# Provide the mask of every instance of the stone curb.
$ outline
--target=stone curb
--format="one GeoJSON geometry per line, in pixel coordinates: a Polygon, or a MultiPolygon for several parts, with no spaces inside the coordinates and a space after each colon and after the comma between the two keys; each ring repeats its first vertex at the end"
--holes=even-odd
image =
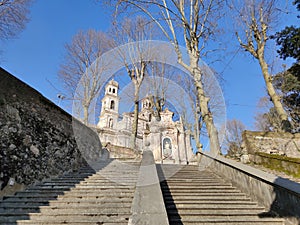
{"type": "Polygon", "coordinates": [[[152,151],[148,150],[144,150],[139,175],[135,192],[133,202],[131,209],[132,215],[129,220],[128,224],[133,225],[169,225],[166,209],[164,203],[163,196],[161,190],[157,172],[155,163],[152,151]]]}

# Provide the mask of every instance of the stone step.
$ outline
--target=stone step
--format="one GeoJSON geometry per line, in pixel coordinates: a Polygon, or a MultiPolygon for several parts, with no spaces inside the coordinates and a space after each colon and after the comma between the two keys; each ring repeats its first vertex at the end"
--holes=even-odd
{"type": "MultiPolygon", "coordinates": [[[[107,186],[103,185],[103,186],[101,189],[94,186],[92,187],[88,186],[82,187],[84,186],[74,187],[65,188],[67,187],[62,187],[56,188],[58,187],[53,188],[49,187],[42,187],[34,189],[30,188],[32,189],[27,190],[27,191],[38,192],[43,192],[52,191],[54,192],[59,191],[63,192],[70,191],[79,190],[77,191],[99,190],[103,191],[110,190],[108,189],[112,186],[107,186]],[[109,188],[106,188],[107,187],[109,188]]],[[[118,188],[118,186],[113,186],[116,187],[112,190],[117,191],[118,189],[119,188],[120,190],[133,189],[131,184],[131,186],[120,185],[118,188]]]]}
{"type": "Polygon", "coordinates": [[[0,206],[0,210],[4,209],[6,210],[10,210],[10,209],[14,210],[23,209],[42,209],[47,207],[54,208],[60,208],[73,207],[80,206],[80,208],[88,208],[92,207],[105,208],[129,207],[131,207],[131,201],[125,202],[101,202],[101,205],[99,201],[97,202],[93,201],[89,202],[80,202],[76,201],[72,202],[62,202],[54,201],[53,202],[49,202],[49,203],[44,205],[31,203],[31,204],[10,203],[2,204],[0,206]]]}
{"type": "Polygon", "coordinates": [[[220,206],[220,207],[224,206],[224,205],[229,207],[230,206],[234,207],[240,205],[243,207],[244,206],[248,206],[248,205],[252,207],[254,206],[258,206],[256,202],[249,201],[246,199],[242,200],[234,200],[228,199],[230,200],[196,200],[198,201],[190,200],[166,200],[165,202],[167,206],[165,207],[176,205],[183,205],[187,207],[191,207],[189,206],[192,205],[208,207],[208,208],[212,206],[220,206]]]}
{"type": "Polygon", "coordinates": [[[110,177],[112,178],[107,178],[103,179],[99,178],[89,179],[85,181],[81,181],[80,184],[97,183],[97,184],[100,183],[113,183],[117,184],[128,183],[136,183],[137,180],[135,179],[122,179],[118,177],[110,177]]]}
{"type": "Polygon", "coordinates": [[[69,190],[72,191],[76,190],[81,191],[94,190],[98,189],[99,191],[100,189],[104,191],[110,189],[114,191],[115,190],[117,191],[118,189],[123,190],[129,189],[130,190],[135,189],[136,183],[124,184],[126,183],[120,184],[122,183],[100,183],[98,184],[94,184],[88,185],[90,184],[82,185],[84,184],[78,185],[75,186],[77,187],[73,187],[69,190]]]}
{"type": "Polygon", "coordinates": [[[5,211],[0,211],[0,217],[12,216],[16,216],[29,215],[32,219],[32,216],[36,216],[38,212],[39,213],[42,213],[43,216],[53,215],[57,216],[58,215],[85,215],[96,214],[98,215],[114,213],[126,214],[130,213],[131,207],[113,207],[115,208],[109,207],[111,208],[104,207],[98,208],[100,207],[80,207],[80,205],[76,206],[78,207],[70,208],[65,208],[45,207],[41,208],[35,212],[33,212],[30,210],[25,210],[27,209],[12,211],[13,210],[5,211]]]}
{"type": "Polygon", "coordinates": [[[47,194],[64,194],[65,192],[66,191],[51,189],[50,190],[44,189],[38,189],[34,190],[30,189],[25,189],[27,190],[17,192],[16,194],[15,192],[15,196],[19,195],[32,193],[47,194]]]}
{"type": "Polygon", "coordinates": [[[221,193],[209,192],[199,192],[187,193],[175,192],[177,193],[171,192],[167,192],[169,193],[164,193],[165,198],[166,197],[170,197],[174,196],[175,198],[179,196],[192,196],[194,197],[195,195],[200,196],[216,196],[214,197],[221,196],[219,197],[226,196],[231,196],[242,197],[246,196],[245,194],[241,193],[235,193],[237,192],[229,193],[225,193],[222,195],[221,193]]]}
{"type": "Polygon", "coordinates": [[[29,224],[33,224],[33,222],[40,222],[44,223],[45,220],[48,224],[59,223],[72,223],[74,222],[84,224],[82,223],[93,222],[98,222],[98,224],[104,224],[107,222],[114,223],[123,222],[121,223],[128,222],[130,215],[131,214],[123,214],[111,213],[106,215],[101,214],[97,214],[93,213],[95,214],[77,215],[46,215],[46,216],[38,214],[32,214],[24,216],[12,216],[0,217],[0,223],[6,224],[10,222],[11,223],[18,221],[19,225],[20,224],[27,221],[19,221],[20,220],[26,220],[30,219],[29,224]]]}
{"type": "MultiPolygon", "coordinates": [[[[51,195],[55,194],[60,195],[64,195],[71,192],[57,190],[53,189],[55,190],[42,189],[39,189],[35,190],[28,190],[17,192],[16,194],[11,196],[10,197],[14,196],[25,195],[32,194],[36,194],[47,195],[47,194],[51,195]]],[[[85,190],[79,189],[81,190],[73,189],[71,193],[98,193],[100,192],[95,190],[95,192],[90,191],[88,192],[85,190]]],[[[134,190],[130,189],[123,189],[117,190],[119,189],[114,189],[114,192],[134,192],[134,190]]],[[[101,193],[109,193],[112,191],[108,190],[102,190],[101,193]]],[[[6,198],[9,197],[7,195],[6,198]]]]}
{"type": "Polygon", "coordinates": [[[70,189],[75,187],[75,185],[71,186],[73,185],[63,185],[65,186],[59,185],[37,185],[35,186],[30,188],[30,190],[62,190],[60,191],[65,190],[72,190],[70,189]]]}
{"type": "Polygon", "coordinates": [[[168,178],[168,182],[210,182],[221,181],[218,178],[214,177],[210,177],[204,178],[206,177],[199,178],[201,177],[185,178],[179,178],[181,177],[176,178],[173,176],[168,178]]]}
{"type": "Polygon", "coordinates": [[[75,199],[73,200],[80,199],[100,199],[105,200],[112,199],[128,199],[133,198],[133,194],[129,193],[131,194],[124,193],[126,194],[114,194],[112,191],[112,193],[105,195],[71,195],[59,196],[58,195],[57,200],[65,201],[69,201],[71,199],[75,199]]]}
{"type": "Polygon", "coordinates": [[[208,217],[212,216],[216,217],[229,216],[256,216],[261,213],[264,213],[264,208],[258,207],[253,207],[255,208],[250,208],[244,209],[240,208],[236,209],[229,208],[215,209],[201,209],[195,208],[197,209],[189,208],[188,209],[184,208],[172,209],[168,208],[168,213],[170,216],[180,214],[181,217],[195,216],[202,217],[208,217]]]}
{"type": "Polygon", "coordinates": [[[60,179],[66,179],[64,178],[69,179],[74,179],[83,180],[88,178],[92,176],[93,175],[95,174],[93,173],[87,173],[89,174],[84,174],[68,175],[64,175],[58,179],[62,178],[60,179]]]}
{"type": "MultiPolygon", "coordinates": [[[[24,220],[22,221],[18,221],[18,225],[54,225],[66,225],[66,223],[65,222],[47,221],[40,222],[36,221],[28,220],[24,220]]],[[[111,222],[107,222],[103,223],[95,221],[96,222],[89,221],[85,221],[77,222],[73,221],[72,223],[68,223],[68,224],[77,225],[97,225],[101,224],[106,225],[128,225],[128,222],[117,222],[119,221],[111,222]]],[[[5,225],[16,225],[16,223],[5,223],[5,225]]]]}
{"type": "Polygon", "coordinates": [[[216,186],[200,186],[196,187],[190,186],[192,187],[186,186],[165,186],[165,185],[160,188],[163,190],[172,190],[170,191],[177,190],[190,190],[192,192],[199,190],[237,190],[233,187],[229,186],[224,186],[220,185],[216,186]]]}
{"type": "MultiPolygon", "coordinates": [[[[46,182],[70,182],[79,181],[96,180],[106,180],[108,179],[106,178],[111,176],[111,174],[107,176],[100,175],[94,174],[94,175],[87,177],[83,179],[80,179],[76,177],[72,176],[68,177],[64,177],[52,179],[49,181],[46,182]]],[[[136,176],[135,174],[131,176],[124,176],[123,173],[121,178],[120,176],[120,179],[127,180],[125,179],[136,180],[136,176]]],[[[117,177],[119,178],[119,176],[117,177]]]]}
{"type": "Polygon", "coordinates": [[[169,220],[170,224],[175,225],[179,224],[190,225],[194,225],[203,224],[207,225],[212,224],[217,224],[244,225],[246,224],[249,225],[253,224],[258,225],[263,225],[267,224],[272,225],[284,225],[284,220],[275,218],[268,218],[250,217],[232,218],[228,217],[225,217],[221,218],[190,218],[186,219],[176,218],[169,218],[169,220]]]}
{"type": "Polygon", "coordinates": [[[240,200],[250,201],[251,199],[245,196],[201,196],[197,195],[191,196],[185,196],[179,195],[181,196],[165,196],[164,199],[167,200],[195,200],[193,201],[202,200],[216,200],[220,201],[231,200],[240,200]]]}
{"type": "MultiPolygon", "coordinates": [[[[75,197],[77,198],[82,196],[83,197],[89,196],[90,197],[101,197],[105,196],[109,197],[120,196],[133,196],[134,190],[117,190],[113,192],[109,191],[105,190],[107,191],[96,192],[98,191],[90,192],[80,192],[74,191],[60,194],[54,193],[33,193],[35,192],[27,193],[19,193],[15,195],[15,197],[24,198],[24,197],[29,198],[46,198],[50,197],[65,198],[75,197]]],[[[1,207],[1,202],[0,205],[1,207]]]]}
{"type": "Polygon", "coordinates": [[[264,210],[264,208],[259,206],[255,203],[253,201],[253,204],[245,204],[245,202],[242,202],[238,204],[215,204],[194,204],[196,203],[188,204],[187,203],[181,204],[179,203],[175,205],[176,204],[169,204],[166,206],[168,210],[169,209],[182,209],[201,210],[239,210],[237,209],[246,210],[250,210],[255,209],[264,210]]]}
{"type": "Polygon", "coordinates": [[[5,197],[5,200],[4,198],[3,203],[14,202],[36,202],[34,201],[39,202],[47,202],[51,200],[55,200],[58,198],[54,196],[45,198],[38,197],[34,198],[18,197],[12,196],[10,197],[5,197]]]}
{"type": "Polygon", "coordinates": [[[218,182],[212,183],[201,183],[197,184],[193,183],[183,183],[177,182],[171,183],[173,182],[169,182],[167,183],[163,183],[162,182],[161,187],[167,187],[171,186],[180,187],[190,187],[192,189],[196,189],[202,187],[208,188],[214,186],[231,187],[232,187],[231,185],[218,182]]]}
{"type": "Polygon", "coordinates": [[[191,191],[187,189],[183,189],[179,190],[173,189],[172,191],[170,190],[164,189],[164,193],[167,194],[171,194],[169,193],[175,194],[179,194],[186,195],[198,193],[213,193],[217,195],[223,195],[235,193],[242,193],[238,190],[234,189],[206,189],[196,190],[192,192],[191,191]]]}
{"type": "Polygon", "coordinates": [[[136,187],[133,185],[128,186],[122,185],[124,186],[120,185],[79,185],[75,187],[70,187],[61,185],[49,185],[45,186],[38,186],[35,188],[31,188],[31,190],[39,189],[39,190],[43,189],[47,190],[48,189],[65,190],[70,190],[70,191],[75,189],[78,190],[94,190],[111,189],[133,189],[136,187]]]}
{"type": "Polygon", "coordinates": [[[63,195],[66,193],[64,192],[58,191],[54,192],[56,191],[51,192],[49,191],[38,192],[30,191],[31,192],[27,191],[23,191],[25,192],[19,192],[14,195],[14,197],[53,197],[61,195],[63,195]]]}
{"type": "Polygon", "coordinates": [[[56,198],[50,200],[48,199],[42,198],[38,198],[18,199],[10,199],[7,201],[4,202],[7,203],[11,203],[26,204],[28,205],[33,203],[40,204],[47,204],[47,203],[52,205],[53,204],[63,204],[80,203],[97,204],[113,202],[132,202],[132,198],[124,197],[115,198],[105,197],[101,197],[97,198],[83,198],[73,199],[71,198],[58,201],[57,200],[56,198]]]}
{"type": "Polygon", "coordinates": [[[88,180],[85,182],[74,183],[62,182],[49,182],[37,185],[34,187],[31,188],[44,188],[53,187],[51,188],[59,187],[57,188],[64,187],[69,187],[86,186],[93,186],[101,184],[104,185],[109,184],[112,186],[116,185],[120,185],[121,182],[131,183],[136,183],[135,181],[127,180],[118,180],[118,182],[117,182],[113,180],[109,180],[105,179],[102,183],[102,181],[94,181],[88,180]]]}

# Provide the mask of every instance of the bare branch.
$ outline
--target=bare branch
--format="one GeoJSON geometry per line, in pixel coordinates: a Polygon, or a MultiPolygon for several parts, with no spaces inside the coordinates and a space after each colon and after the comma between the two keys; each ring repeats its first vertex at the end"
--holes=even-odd
{"type": "Polygon", "coordinates": [[[32,0],[0,0],[0,39],[4,40],[6,39],[13,38],[25,28],[25,25],[29,20],[28,16],[29,12],[29,8],[32,2],[32,0]]]}

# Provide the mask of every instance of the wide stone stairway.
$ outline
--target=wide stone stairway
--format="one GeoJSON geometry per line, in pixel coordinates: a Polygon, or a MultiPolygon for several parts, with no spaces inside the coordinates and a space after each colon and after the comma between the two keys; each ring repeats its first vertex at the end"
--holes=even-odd
{"type": "Polygon", "coordinates": [[[270,224],[274,225],[279,224],[284,224],[284,219],[273,218],[266,212],[264,208],[259,205],[222,178],[207,170],[199,171],[198,167],[192,165],[186,166],[162,164],[158,164],[157,168],[164,200],[166,206],[169,222],[171,224],[270,224]]]}
{"type": "MultiPolygon", "coordinates": [[[[32,186],[23,191],[18,192],[13,196],[5,197],[0,203],[0,224],[10,225],[15,224],[29,224],[33,225],[42,224],[90,224],[128,224],[132,215],[133,200],[136,196],[136,187],[139,175],[141,178],[141,162],[131,161],[121,161],[111,159],[96,166],[83,168],[75,172],[68,173],[58,178],[53,178],[40,184],[32,186]]],[[[236,188],[228,181],[207,170],[200,171],[197,166],[190,165],[186,166],[180,165],[157,164],[156,168],[159,176],[163,199],[166,208],[169,224],[258,224],[284,224],[284,220],[280,218],[275,218],[262,207],[236,188]]],[[[143,201],[133,207],[143,208],[143,201]]],[[[150,224],[141,217],[143,224],[150,224]]],[[[159,190],[152,194],[159,196],[159,190]]],[[[144,168],[146,174],[148,169],[147,164],[144,168]]],[[[148,202],[154,197],[146,197],[148,202]]],[[[141,216],[146,212],[142,211],[141,216]]],[[[133,223],[139,225],[141,223],[133,223]]]]}
{"type": "Polygon", "coordinates": [[[98,164],[96,169],[89,167],[83,168],[76,172],[69,173],[58,178],[43,182],[39,185],[32,186],[24,191],[18,192],[13,196],[6,197],[0,203],[0,224],[10,225],[11,224],[102,224],[128,224],[129,218],[131,214],[131,207],[134,195],[136,183],[140,166],[140,162],[128,161],[121,162],[117,160],[112,160],[98,164]]]}

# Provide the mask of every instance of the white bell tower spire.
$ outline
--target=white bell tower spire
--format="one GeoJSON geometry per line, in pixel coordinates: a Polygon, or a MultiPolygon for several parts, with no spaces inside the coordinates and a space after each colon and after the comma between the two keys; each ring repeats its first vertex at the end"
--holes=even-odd
{"type": "Polygon", "coordinates": [[[105,88],[105,94],[102,100],[102,104],[101,111],[99,119],[99,122],[97,126],[101,128],[114,128],[116,124],[118,121],[118,117],[119,101],[120,99],[118,95],[118,90],[119,86],[117,82],[112,79],[113,80],[109,81],[105,88]]]}

